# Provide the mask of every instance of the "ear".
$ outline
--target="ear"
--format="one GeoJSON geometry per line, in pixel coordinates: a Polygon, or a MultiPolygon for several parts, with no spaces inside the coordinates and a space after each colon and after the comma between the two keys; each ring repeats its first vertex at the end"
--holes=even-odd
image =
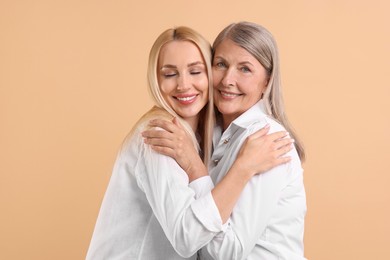
{"type": "Polygon", "coordinates": [[[270,76],[267,76],[267,78],[265,84],[265,88],[267,88],[270,81],[270,76]]]}

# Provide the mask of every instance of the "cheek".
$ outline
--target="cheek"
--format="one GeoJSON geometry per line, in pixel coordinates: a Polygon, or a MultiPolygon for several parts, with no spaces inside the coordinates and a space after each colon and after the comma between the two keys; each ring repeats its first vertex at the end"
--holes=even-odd
{"type": "Polygon", "coordinates": [[[159,86],[160,86],[160,90],[163,95],[166,95],[170,93],[174,88],[174,84],[168,80],[161,80],[159,86]]]}
{"type": "Polygon", "coordinates": [[[215,87],[219,85],[223,77],[223,73],[221,71],[213,70],[213,86],[215,87]]]}
{"type": "Polygon", "coordinates": [[[261,81],[258,85],[258,91],[261,93],[263,93],[265,90],[267,86],[268,81],[265,79],[261,81]]]}
{"type": "Polygon", "coordinates": [[[207,77],[206,79],[204,79],[202,83],[203,89],[206,93],[208,93],[209,87],[209,81],[207,77]]]}
{"type": "Polygon", "coordinates": [[[206,77],[201,77],[197,79],[194,83],[194,84],[197,88],[199,91],[206,92],[208,91],[209,83],[208,78],[206,77]]]}

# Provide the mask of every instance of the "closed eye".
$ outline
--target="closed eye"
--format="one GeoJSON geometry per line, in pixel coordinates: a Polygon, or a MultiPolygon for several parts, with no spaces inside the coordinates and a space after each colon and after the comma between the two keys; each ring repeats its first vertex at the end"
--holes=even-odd
{"type": "Polygon", "coordinates": [[[170,78],[173,77],[177,75],[176,73],[168,73],[170,74],[166,74],[162,75],[166,78],[170,78]]]}

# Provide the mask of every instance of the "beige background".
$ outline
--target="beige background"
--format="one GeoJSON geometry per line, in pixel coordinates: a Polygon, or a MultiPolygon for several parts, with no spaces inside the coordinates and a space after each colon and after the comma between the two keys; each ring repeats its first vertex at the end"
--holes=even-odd
{"type": "Polygon", "coordinates": [[[153,41],[162,30],[177,25],[191,26],[201,32],[211,41],[223,27],[234,21],[247,20],[262,24],[271,30],[279,43],[286,103],[289,116],[305,143],[309,160],[304,165],[308,204],[305,244],[306,256],[310,259],[324,260],[335,259],[390,259],[390,196],[389,187],[390,111],[390,22],[388,1],[335,1],[244,1],[148,1],[58,0],[14,1],[0,0],[0,255],[0,259],[84,259],[100,205],[120,143],[137,118],[152,105],[145,86],[147,55],[153,41]]]}

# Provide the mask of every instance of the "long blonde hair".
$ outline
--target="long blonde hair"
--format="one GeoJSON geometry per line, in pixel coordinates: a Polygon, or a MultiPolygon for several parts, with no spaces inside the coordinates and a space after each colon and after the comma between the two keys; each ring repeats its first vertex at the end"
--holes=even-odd
{"type": "Polygon", "coordinates": [[[214,123],[214,112],[211,67],[211,58],[212,56],[210,43],[196,31],[188,27],[182,26],[171,29],[168,29],[161,33],[154,43],[149,54],[149,60],[147,74],[149,91],[155,103],[155,107],[148,111],[136,124],[133,129],[150,118],[156,117],[171,118],[176,117],[191,137],[195,147],[202,155],[205,165],[207,165],[210,157],[211,157],[212,138],[212,134],[214,123]],[[188,41],[196,45],[203,57],[206,66],[209,83],[208,98],[208,104],[199,112],[199,119],[198,132],[200,135],[200,146],[193,130],[172,108],[165,100],[162,96],[157,77],[157,66],[161,48],[167,43],[172,42],[173,41],[188,41]]]}
{"type": "Polygon", "coordinates": [[[263,99],[265,103],[266,112],[276,120],[281,123],[290,134],[293,139],[295,139],[295,144],[299,157],[303,162],[305,158],[305,153],[303,145],[294,131],[287,118],[285,112],[282,91],[281,77],[280,73],[279,56],[277,45],[271,33],[265,28],[257,24],[248,22],[241,22],[237,23],[232,23],[220,32],[213,44],[213,50],[215,51],[219,44],[225,39],[229,39],[239,46],[243,48],[259,61],[268,73],[269,79],[267,87],[263,95],[263,99]]]}

